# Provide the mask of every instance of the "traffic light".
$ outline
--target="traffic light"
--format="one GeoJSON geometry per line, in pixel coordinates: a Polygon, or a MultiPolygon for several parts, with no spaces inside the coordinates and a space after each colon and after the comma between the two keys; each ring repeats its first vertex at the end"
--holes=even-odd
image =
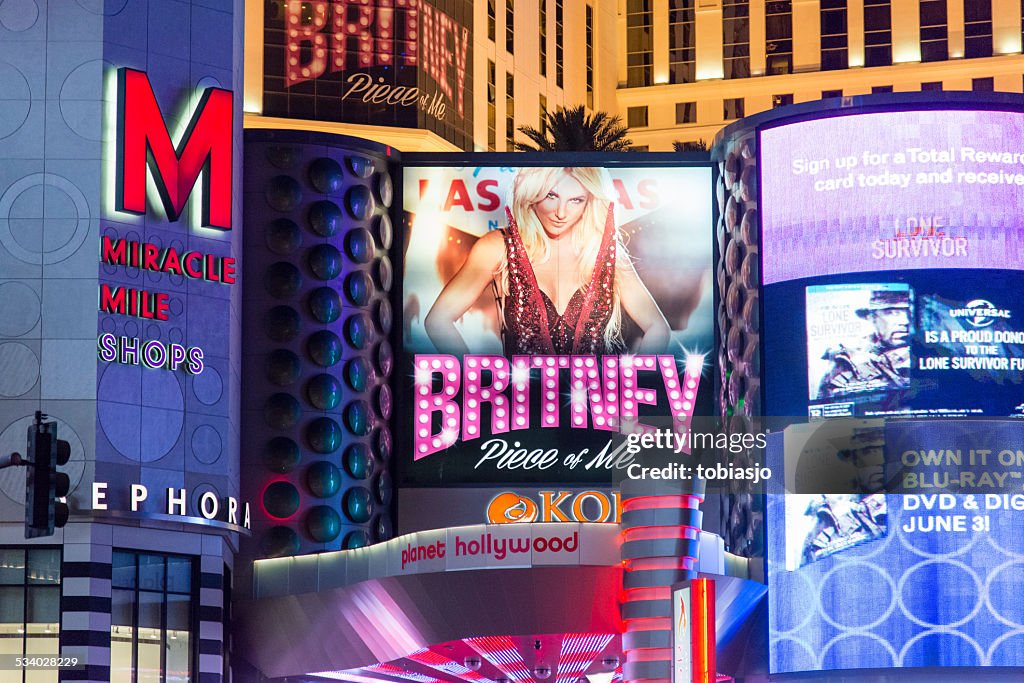
{"type": "Polygon", "coordinates": [[[26,498],[25,537],[30,538],[53,535],[55,527],[63,527],[68,521],[69,509],[64,499],[69,494],[70,480],[66,473],[57,471],[57,467],[66,464],[70,457],[70,443],[57,438],[57,422],[43,422],[45,415],[37,410],[33,425],[28,428],[28,472],[26,480],[26,498]]]}

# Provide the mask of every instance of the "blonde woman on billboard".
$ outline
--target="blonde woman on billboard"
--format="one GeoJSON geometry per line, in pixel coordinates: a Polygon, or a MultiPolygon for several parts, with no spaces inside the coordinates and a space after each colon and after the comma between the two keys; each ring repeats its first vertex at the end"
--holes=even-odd
{"type": "Polygon", "coordinates": [[[464,265],[445,286],[424,321],[426,332],[438,351],[463,355],[470,350],[455,325],[489,285],[493,287],[499,304],[504,355],[614,354],[625,350],[622,335],[623,313],[633,320],[642,332],[635,353],[664,353],[671,331],[662,312],[641,280],[625,250],[614,213],[614,190],[607,170],[594,167],[521,168],[513,183],[507,229],[484,234],[473,246],[464,265]]]}

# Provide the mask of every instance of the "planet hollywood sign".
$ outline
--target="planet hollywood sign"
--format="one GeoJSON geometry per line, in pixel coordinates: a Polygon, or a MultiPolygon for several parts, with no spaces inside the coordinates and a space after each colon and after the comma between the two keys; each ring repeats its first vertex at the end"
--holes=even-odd
{"type": "MultiPolygon", "coordinates": [[[[225,230],[232,229],[233,137],[233,92],[218,88],[206,88],[181,139],[174,145],[145,71],[122,68],[117,73],[117,139],[115,193],[115,210],[141,216],[147,213],[147,176],[153,179],[168,221],[179,222],[186,202],[201,176],[203,180],[201,226],[225,230]]],[[[231,285],[236,282],[237,260],[196,250],[184,251],[147,242],[103,235],[100,247],[100,263],[115,267],[231,285]]],[[[98,336],[98,356],[101,361],[138,365],[153,369],[184,370],[194,375],[203,372],[203,348],[109,333],[98,336]]],[[[158,322],[170,319],[170,301],[168,293],[101,282],[99,288],[99,311],[158,322]]]]}

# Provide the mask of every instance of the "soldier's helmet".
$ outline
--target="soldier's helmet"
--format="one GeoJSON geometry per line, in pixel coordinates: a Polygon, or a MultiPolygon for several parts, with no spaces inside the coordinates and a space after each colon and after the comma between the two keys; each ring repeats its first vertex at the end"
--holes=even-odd
{"type": "Polygon", "coordinates": [[[862,318],[868,318],[872,313],[883,310],[890,309],[897,309],[901,308],[909,310],[911,307],[909,291],[893,290],[875,290],[872,293],[867,307],[857,309],[856,314],[862,318]]]}

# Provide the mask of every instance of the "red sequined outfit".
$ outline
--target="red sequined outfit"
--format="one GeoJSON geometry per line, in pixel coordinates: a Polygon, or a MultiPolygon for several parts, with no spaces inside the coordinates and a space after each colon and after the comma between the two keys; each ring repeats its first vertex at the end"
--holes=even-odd
{"type": "Polygon", "coordinates": [[[613,211],[610,205],[603,235],[590,282],[586,289],[580,288],[573,294],[564,313],[559,315],[553,302],[538,286],[535,274],[511,212],[506,209],[510,227],[503,232],[507,258],[507,295],[503,302],[504,323],[503,342],[505,355],[581,355],[618,353],[620,349],[606,347],[604,333],[612,314],[615,274],[616,244],[613,211]]]}

